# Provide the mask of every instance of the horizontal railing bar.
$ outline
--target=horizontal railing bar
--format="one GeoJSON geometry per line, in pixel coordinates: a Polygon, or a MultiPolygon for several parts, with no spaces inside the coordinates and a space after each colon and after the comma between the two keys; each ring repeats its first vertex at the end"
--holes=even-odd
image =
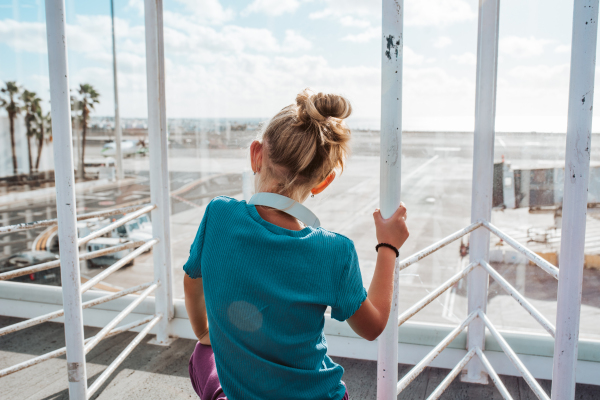
{"type": "MultiPolygon", "coordinates": [[[[0,378],[38,364],[53,358],[55,358],[66,354],[66,346],[53,351],[7,368],[0,371],[0,378]]],[[[153,315],[113,329],[107,336],[108,337],[114,336],[123,332],[128,331],[136,327],[147,323],[152,320],[155,316],[153,315]]],[[[85,343],[89,342],[93,337],[85,339],[85,343]]]]}
{"type": "Polygon", "coordinates": [[[141,246],[135,250],[119,260],[103,271],[82,284],[80,290],[82,294],[113,273],[150,248],[160,241],[156,237],[146,242],[141,246]]]}
{"type": "Polygon", "coordinates": [[[482,222],[479,221],[472,224],[467,227],[456,232],[420,251],[405,259],[400,261],[399,265],[400,271],[404,269],[425,257],[435,252],[445,246],[460,238],[482,226],[482,222]]]}
{"type": "MultiPolygon", "coordinates": [[[[60,259],[53,261],[47,262],[16,270],[7,272],[0,274],[0,281],[10,279],[29,274],[46,270],[60,266],[60,259]]],[[[106,255],[115,253],[124,250],[140,246],[146,243],[145,241],[137,241],[114,246],[88,253],[80,253],[79,260],[87,260],[106,255]]]]}
{"type": "Polygon", "coordinates": [[[550,399],[534,377],[530,373],[509,345],[496,329],[484,313],[480,309],[477,312],[490,332],[494,337],[506,355],[521,374],[532,390],[540,400],[550,400],[550,399]]]}
{"type": "Polygon", "coordinates": [[[491,232],[507,243],[516,250],[522,254],[529,260],[534,263],[548,273],[558,280],[558,268],[553,265],[536,254],[512,238],[501,231],[496,227],[487,221],[483,221],[483,226],[487,228],[491,232]]]}
{"type": "Polygon", "coordinates": [[[534,306],[493,268],[485,261],[480,261],[480,264],[508,294],[516,300],[522,307],[526,309],[529,314],[554,338],[555,336],[555,328],[552,323],[545,318],[534,306]]]}
{"type": "Polygon", "coordinates": [[[514,400],[510,394],[503,383],[491,364],[483,352],[479,347],[475,347],[476,352],[480,360],[488,372],[492,380],[500,393],[505,400],[514,400]]]}
{"type": "MultiPolygon", "coordinates": [[[[43,220],[18,224],[11,225],[0,227],[0,234],[10,233],[15,232],[57,225],[57,219],[50,219],[46,220],[43,220]]],[[[148,206],[148,204],[139,205],[126,207],[78,215],[76,220],[80,221],[94,218],[110,216],[120,214],[127,214],[148,206]]]]}
{"type": "Polygon", "coordinates": [[[162,317],[162,313],[153,318],[147,325],[117,357],[93,383],[88,389],[88,399],[92,397],[97,390],[135,348],[146,336],[150,331],[159,321],[162,317]]]}
{"type": "Polygon", "coordinates": [[[79,238],[77,243],[79,247],[80,246],[85,244],[91,240],[98,237],[110,232],[115,229],[136,218],[151,211],[157,207],[156,205],[149,205],[134,212],[128,214],[114,222],[98,230],[97,230],[82,238],[79,238]]]}
{"type": "Polygon", "coordinates": [[[429,396],[426,400],[437,400],[443,393],[452,382],[465,367],[475,354],[476,347],[471,349],[455,367],[451,371],[429,396]]]}
{"type": "Polygon", "coordinates": [[[397,394],[399,394],[424,370],[447,346],[478,316],[477,312],[473,312],[457,327],[452,331],[416,365],[397,383],[397,394]]]}
{"type": "MultiPolygon", "coordinates": [[[[0,329],[0,336],[1,336],[43,323],[62,316],[64,315],[64,308],[47,314],[26,320],[0,329]]],[[[154,284],[154,282],[147,283],[123,290],[116,293],[94,299],[82,304],[82,308],[85,309],[131,294],[147,288],[154,284]]]]}
{"type": "Polygon", "coordinates": [[[475,262],[470,264],[453,276],[443,284],[430,293],[399,316],[398,326],[400,326],[409,319],[442,294],[448,289],[471,272],[480,263],[475,262]]]}
{"type": "Polygon", "coordinates": [[[95,335],[93,339],[85,345],[84,350],[85,355],[90,351],[119,323],[128,315],[147,297],[159,286],[160,282],[152,284],[145,290],[133,301],[124,309],[99,332],[95,335]]]}

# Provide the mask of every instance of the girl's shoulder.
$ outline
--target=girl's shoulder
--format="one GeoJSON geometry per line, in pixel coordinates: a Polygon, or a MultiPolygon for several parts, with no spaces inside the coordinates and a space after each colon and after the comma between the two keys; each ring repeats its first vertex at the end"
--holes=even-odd
{"type": "Polygon", "coordinates": [[[210,208],[210,212],[220,212],[228,210],[231,211],[232,208],[238,207],[245,207],[246,202],[238,200],[234,198],[227,196],[217,196],[211,200],[207,206],[207,212],[210,208]]]}

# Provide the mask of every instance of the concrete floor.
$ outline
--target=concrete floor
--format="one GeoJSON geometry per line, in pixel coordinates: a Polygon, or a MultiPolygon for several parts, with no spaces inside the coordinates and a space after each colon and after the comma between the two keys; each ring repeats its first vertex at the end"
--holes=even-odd
{"type": "MultiPolygon", "coordinates": [[[[152,337],[147,337],[131,354],[99,390],[92,399],[172,399],[198,399],[188,379],[188,359],[195,345],[195,340],[177,339],[168,347],[156,346],[148,343],[152,337]]],[[[0,398],[4,400],[38,399],[43,400],[68,399],[66,364],[63,356],[18,372],[0,379],[0,398]]],[[[63,325],[59,323],[45,323],[35,327],[0,337],[0,369],[16,364],[64,345],[63,325]]],[[[342,358],[333,359],[345,368],[343,379],[347,385],[351,400],[376,400],[376,362],[342,358]]],[[[136,335],[128,332],[103,341],[88,354],[87,372],[89,386],[136,335]]],[[[397,399],[424,400],[444,378],[449,371],[435,368],[427,368],[397,399]]],[[[441,399],[484,399],[489,400],[502,399],[499,393],[492,383],[486,385],[465,384],[456,379],[443,395],[441,399]]],[[[501,378],[515,400],[532,400],[536,398],[521,378],[501,376],[501,378]]],[[[600,386],[577,385],[576,400],[600,399],[600,386]]],[[[7,326],[21,319],[0,317],[0,327],[7,326]]],[[[411,366],[399,365],[398,369],[400,378],[409,371],[411,366]]],[[[99,331],[95,328],[85,328],[86,338],[99,331]]],[[[550,392],[550,381],[540,381],[545,390],[550,392]]]]}

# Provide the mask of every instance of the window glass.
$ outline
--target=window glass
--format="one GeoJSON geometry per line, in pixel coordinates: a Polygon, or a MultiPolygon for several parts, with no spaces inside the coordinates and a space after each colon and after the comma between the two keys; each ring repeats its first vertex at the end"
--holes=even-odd
{"type": "MultiPolygon", "coordinates": [[[[375,231],[371,213],[379,204],[381,60],[381,0],[337,0],[282,2],[275,7],[263,7],[264,2],[164,0],[164,26],[171,236],[175,298],[183,298],[182,267],[209,200],[220,194],[245,199],[253,190],[247,149],[266,121],[284,106],[294,103],[296,93],[306,87],[345,95],[353,104],[353,115],[347,121],[352,130],[352,154],[342,175],[323,193],[305,201],[326,228],[348,236],[356,244],[365,286],[369,287],[375,266],[375,231]]],[[[558,264],[559,250],[573,0],[501,1],[492,223],[551,263],[558,264]]],[[[404,14],[402,198],[409,210],[410,238],[401,252],[402,259],[470,224],[478,5],[477,0],[429,1],[406,0],[404,14]]],[[[73,148],[78,214],[151,202],[143,0],[115,1],[114,29],[124,180],[115,181],[115,100],[110,2],[66,0],[69,76],[73,99],[73,148]],[[90,114],[84,122],[84,107],[90,114]]],[[[15,102],[25,107],[24,90],[36,93],[41,110],[38,125],[26,125],[27,108],[14,118],[15,157],[10,146],[10,119],[5,108],[0,111],[0,195],[19,193],[23,200],[0,203],[1,225],[55,218],[53,143],[47,117],[50,107],[44,7],[42,0],[18,0],[0,8],[0,85],[16,82],[15,102]]],[[[553,323],[556,309],[556,281],[492,235],[490,245],[490,263],[553,323]]],[[[468,264],[469,245],[467,236],[402,271],[400,279],[400,312],[408,308],[468,264]]],[[[597,150],[592,148],[582,311],[582,337],[599,338],[600,330],[593,323],[599,314],[598,278],[600,251],[594,245],[600,195],[600,167],[597,150]]],[[[488,310],[491,320],[502,329],[541,332],[540,326],[491,279],[488,310]]],[[[415,316],[413,321],[454,324],[467,316],[466,281],[461,281],[415,316]]],[[[0,236],[0,247],[4,258],[31,250],[58,253],[57,228],[44,228],[0,236]]],[[[105,280],[114,286],[152,281],[153,259],[151,250],[105,280]]],[[[137,240],[151,239],[148,215],[127,224],[137,240]]],[[[102,270],[82,261],[82,278],[88,279],[102,270]]],[[[125,238],[132,234],[122,225],[111,236],[125,238]]],[[[96,221],[93,230],[107,225],[113,218],[96,221]]]]}

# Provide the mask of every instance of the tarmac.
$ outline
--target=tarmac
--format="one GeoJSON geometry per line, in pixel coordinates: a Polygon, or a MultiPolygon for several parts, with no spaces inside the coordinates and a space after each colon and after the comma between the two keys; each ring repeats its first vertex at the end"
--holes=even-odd
{"type": "MultiPolygon", "coordinates": [[[[406,257],[470,224],[472,165],[472,133],[427,133],[404,133],[402,147],[402,199],[407,206],[410,237],[401,250],[401,258],[406,257]]],[[[197,149],[180,144],[169,148],[169,167],[172,183],[172,244],[174,296],[183,298],[183,265],[208,201],[221,193],[242,199],[241,172],[249,168],[246,139],[236,147],[206,148],[197,149]]],[[[344,171],[325,192],[307,200],[305,204],[316,213],[325,228],[345,235],[354,241],[358,254],[365,287],[369,286],[374,271],[376,255],[374,248],[376,241],[372,213],[379,203],[379,132],[354,132],[353,153],[344,171]]],[[[399,310],[405,310],[453,275],[468,261],[460,258],[458,240],[401,272],[399,310]]],[[[551,134],[522,133],[518,134],[496,134],[496,162],[503,158],[508,162],[543,166],[563,160],[565,135],[551,134]]],[[[519,288],[531,302],[551,321],[555,321],[556,303],[556,283],[535,267],[524,264],[519,266],[497,266],[510,281],[516,279],[516,270],[528,278],[519,288]]],[[[488,316],[500,329],[541,333],[545,332],[529,314],[492,282],[490,289],[488,316]]],[[[464,293],[464,282],[460,282],[415,316],[412,320],[453,325],[466,317],[466,299],[464,293]]],[[[552,226],[554,222],[552,213],[531,213],[526,209],[497,210],[492,213],[492,223],[502,229],[552,226]]],[[[127,287],[149,281],[153,275],[152,254],[148,253],[136,258],[134,266],[122,268],[104,281],[116,287],[127,287]]],[[[581,338],[600,340],[600,304],[585,300],[582,305],[581,338]]],[[[600,270],[585,270],[584,298],[600,298],[600,270]]],[[[128,176],[148,176],[148,157],[125,158],[124,165],[128,176]]],[[[82,198],[88,211],[101,202],[115,198],[118,189],[87,192],[82,198]]],[[[140,199],[148,194],[147,181],[131,189],[119,189],[120,200],[131,196],[140,199]]],[[[84,267],[81,274],[89,278],[101,271],[84,267]]],[[[600,149],[592,148],[592,160],[600,160],[600,149]]],[[[90,146],[88,152],[92,157],[101,147],[90,146]]]]}

